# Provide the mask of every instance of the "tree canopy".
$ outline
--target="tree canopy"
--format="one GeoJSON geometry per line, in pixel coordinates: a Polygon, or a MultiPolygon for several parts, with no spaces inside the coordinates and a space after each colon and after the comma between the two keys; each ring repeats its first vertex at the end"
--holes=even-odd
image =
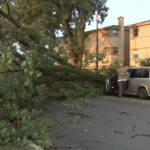
{"type": "MultiPolygon", "coordinates": [[[[21,0],[1,0],[0,7],[0,85],[1,83],[0,91],[1,117],[0,128],[3,132],[0,133],[0,144],[14,143],[18,143],[22,140],[24,144],[27,140],[31,140],[44,147],[50,144],[45,133],[47,123],[40,124],[40,121],[36,118],[39,112],[28,109],[31,105],[36,105],[44,102],[48,99],[72,97],[81,97],[90,93],[92,94],[99,91],[99,86],[97,82],[100,84],[104,83],[104,73],[102,70],[96,71],[87,70],[86,65],[93,61],[93,57],[89,53],[89,57],[87,56],[86,62],[83,63],[82,56],[84,52],[84,34],[86,23],[91,23],[94,19],[94,15],[97,9],[98,9],[101,24],[107,15],[108,8],[106,5],[107,0],[85,0],[81,2],[80,0],[21,0]],[[59,31],[61,31],[63,35],[63,39],[65,40],[64,45],[60,46],[59,45],[62,38],[58,38],[55,34],[59,31]],[[71,58],[72,63],[68,62],[71,58]]],[[[99,55],[99,60],[103,59],[103,55],[99,55]]]]}
{"type": "Polygon", "coordinates": [[[99,10],[100,22],[102,23],[107,15],[108,8],[106,6],[106,0],[85,0],[82,4],[80,0],[64,1],[66,0],[14,0],[12,1],[3,1],[0,12],[1,16],[1,26],[3,34],[9,36],[5,36],[5,40],[9,40],[9,42],[16,42],[19,44],[21,52],[26,52],[26,50],[33,50],[41,54],[42,53],[46,54],[47,52],[52,53],[54,49],[55,44],[58,44],[56,38],[56,32],[60,30],[63,34],[67,43],[67,47],[70,51],[70,55],[77,61],[82,56],[84,47],[84,33],[86,22],[91,23],[94,18],[93,16],[97,8],[99,10]],[[47,45],[49,49],[45,49],[45,45],[47,45]]]}

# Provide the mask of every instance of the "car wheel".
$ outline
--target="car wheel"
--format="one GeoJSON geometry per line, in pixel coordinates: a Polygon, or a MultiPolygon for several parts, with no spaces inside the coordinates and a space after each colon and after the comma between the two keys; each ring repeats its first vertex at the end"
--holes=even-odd
{"type": "Polygon", "coordinates": [[[148,95],[147,90],[143,87],[140,88],[138,93],[140,98],[143,99],[147,99],[148,95]]]}

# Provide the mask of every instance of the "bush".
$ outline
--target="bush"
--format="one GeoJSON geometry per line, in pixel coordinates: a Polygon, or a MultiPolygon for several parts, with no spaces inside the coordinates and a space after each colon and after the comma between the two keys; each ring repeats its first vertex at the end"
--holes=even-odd
{"type": "Polygon", "coordinates": [[[139,61],[140,66],[150,66],[150,58],[149,58],[139,61]]]}

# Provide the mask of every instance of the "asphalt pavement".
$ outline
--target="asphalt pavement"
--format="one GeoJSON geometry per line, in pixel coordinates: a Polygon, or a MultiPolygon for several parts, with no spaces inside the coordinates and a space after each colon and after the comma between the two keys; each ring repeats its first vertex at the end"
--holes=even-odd
{"type": "Polygon", "coordinates": [[[112,96],[102,96],[104,97],[99,97],[87,100],[89,106],[81,108],[77,108],[72,105],[72,101],[55,102],[48,105],[44,106],[43,116],[47,118],[52,118],[54,121],[59,122],[60,126],[53,129],[50,135],[52,139],[53,144],[58,146],[63,150],[124,150],[150,150],[150,100],[144,101],[140,100],[136,97],[131,98],[128,96],[124,98],[120,99],[112,96]],[[77,123],[72,123],[73,118],[77,123]]]}

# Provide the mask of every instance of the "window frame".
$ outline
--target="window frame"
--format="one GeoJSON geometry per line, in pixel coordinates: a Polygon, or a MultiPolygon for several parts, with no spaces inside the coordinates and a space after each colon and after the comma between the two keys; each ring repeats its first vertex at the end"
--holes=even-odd
{"type": "MultiPolygon", "coordinates": [[[[135,70],[137,73],[137,70],[141,71],[143,69],[140,68],[136,68],[138,69],[131,69],[130,72],[130,78],[133,78],[131,79],[136,78],[143,78],[139,76],[132,76],[133,71],[135,70]]],[[[142,76],[142,75],[141,74],[141,76],[142,76]]]]}
{"type": "Polygon", "coordinates": [[[113,35],[114,37],[118,37],[118,30],[113,30],[113,35]]]}
{"type": "Polygon", "coordinates": [[[138,51],[139,50],[134,50],[133,57],[134,59],[138,59],[139,58],[138,51]]]}
{"type": "Polygon", "coordinates": [[[109,36],[109,31],[105,31],[104,36],[107,37],[109,36]]]}
{"type": "Polygon", "coordinates": [[[134,37],[138,37],[138,33],[139,29],[138,28],[134,28],[133,31],[133,35],[134,37]]]}
{"type": "Polygon", "coordinates": [[[150,69],[148,68],[143,68],[142,77],[143,78],[150,78],[150,69]],[[148,76],[144,77],[144,75],[143,77],[144,71],[148,71],[148,76]]]}
{"type": "Polygon", "coordinates": [[[105,47],[104,52],[104,53],[106,56],[110,54],[110,50],[109,47],[105,47]],[[108,51],[107,52],[109,53],[106,53],[106,51],[107,49],[108,51]]]}
{"type": "Polygon", "coordinates": [[[118,55],[119,54],[119,50],[118,47],[113,47],[113,51],[112,54],[114,55],[118,55]],[[114,54],[114,49],[117,49],[117,54],[114,54]]]}
{"type": "Polygon", "coordinates": [[[130,78],[133,79],[138,78],[150,78],[150,68],[138,68],[136,69],[130,69],[130,78]],[[134,77],[132,75],[133,70],[137,70],[135,71],[139,70],[139,75],[134,77]],[[144,77],[143,74],[144,71],[148,71],[148,76],[146,76],[144,77]],[[141,74],[140,75],[140,73],[141,73],[141,74]]]}

